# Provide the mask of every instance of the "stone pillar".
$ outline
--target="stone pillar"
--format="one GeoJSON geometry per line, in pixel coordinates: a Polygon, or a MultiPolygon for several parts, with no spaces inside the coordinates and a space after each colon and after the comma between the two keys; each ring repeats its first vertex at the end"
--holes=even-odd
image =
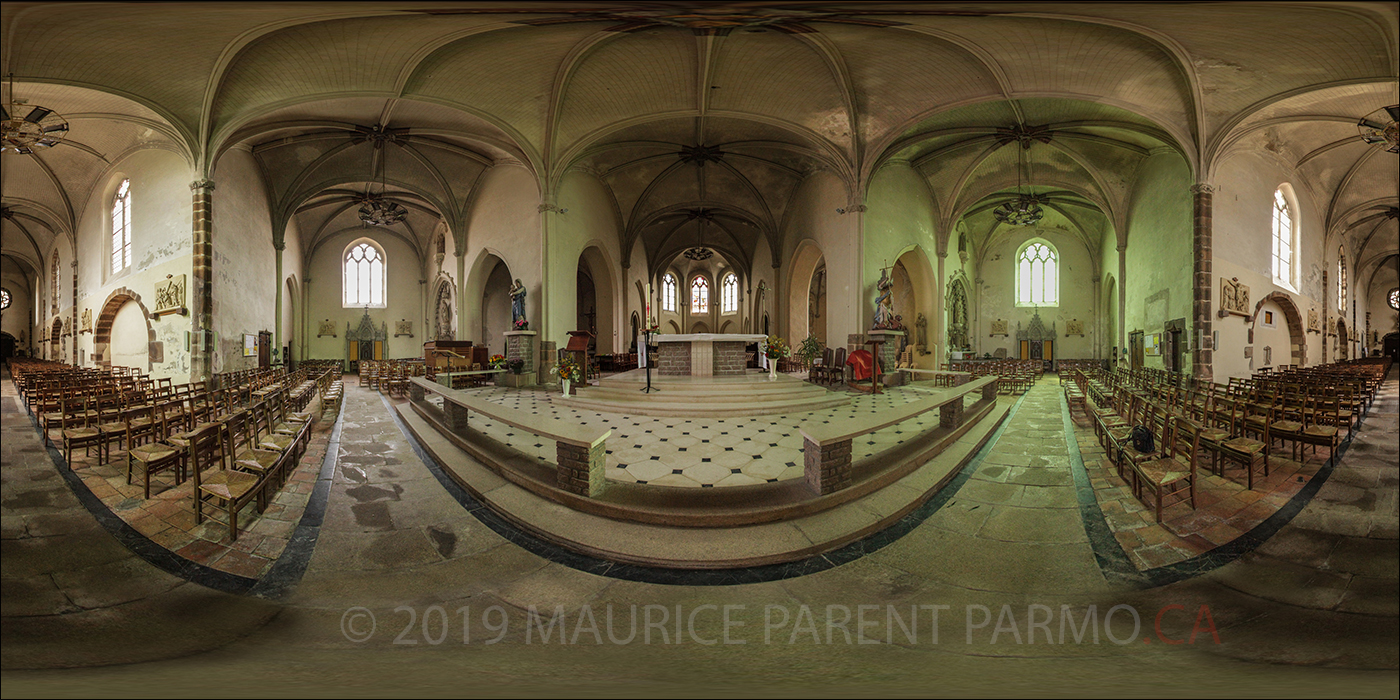
{"type": "Polygon", "coordinates": [[[412,402],[421,403],[426,400],[426,392],[424,388],[415,382],[410,382],[409,387],[410,398],[412,402]]]}
{"type": "Polygon", "coordinates": [[[821,445],[804,436],[804,473],[806,481],[818,495],[825,495],[849,487],[851,482],[851,440],[847,439],[821,445]]]}
{"type": "Polygon", "coordinates": [[[274,241],[275,257],[275,297],[273,337],[274,341],[272,351],[280,358],[284,368],[290,369],[290,357],[281,357],[282,348],[283,304],[284,285],[283,276],[283,252],[285,248],[285,241],[274,241]]]}
{"type": "Polygon", "coordinates": [[[503,334],[506,338],[506,360],[519,359],[524,363],[521,374],[517,375],[506,373],[496,375],[497,382],[517,387],[532,385],[536,383],[536,365],[534,343],[537,331],[508,331],[503,334]]]}
{"type": "Polygon", "coordinates": [[[605,437],[590,446],[569,444],[562,441],[557,441],[557,463],[556,486],[562,490],[584,497],[595,497],[601,494],[606,482],[604,470],[606,449],[605,437]]]}
{"type": "Polygon", "coordinates": [[[1118,299],[1117,325],[1118,333],[1117,343],[1118,355],[1114,359],[1115,363],[1128,361],[1126,337],[1127,339],[1126,320],[1126,244],[1120,243],[1117,248],[1118,256],[1118,281],[1117,285],[1118,299]]]}
{"type": "Polygon", "coordinates": [[[896,369],[900,351],[899,347],[902,339],[907,335],[904,331],[880,330],[871,330],[868,335],[873,339],[884,339],[885,343],[879,346],[879,362],[885,386],[902,386],[909,375],[896,369]]]}
{"type": "Polygon", "coordinates": [[[982,389],[982,398],[985,400],[996,400],[998,392],[998,382],[992,381],[985,385],[982,389]]]}
{"type": "Polygon", "coordinates": [[[964,403],[962,396],[959,396],[953,400],[940,406],[940,425],[942,428],[955,429],[963,423],[964,403]]]}
{"type": "Polygon", "coordinates": [[[1212,338],[1212,287],[1213,283],[1212,260],[1212,215],[1213,185],[1198,182],[1190,188],[1193,198],[1193,304],[1194,326],[1193,338],[1196,344],[1193,354],[1193,375],[1195,382],[1201,383],[1213,381],[1213,352],[1203,339],[1212,338]]]}
{"type": "Polygon", "coordinates": [[[468,428],[468,409],[445,398],[443,404],[444,413],[447,420],[448,426],[454,433],[464,436],[468,428]]]}
{"type": "Polygon", "coordinates": [[[212,212],[212,196],[215,186],[211,180],[198,180],[190,184],[193,200],[192,245],[193,267],[189,293],[190,299],[192,334],[199,342],[191,344],[191,381],[212,380],[214,351],[212,293],[213,271],[212,240],[213,221],[212,212]]]}
{"type": "Polygon", "coordinates": [[[72,339],[71,356],[71,364],[75,367],[79,366],[78,353],[78,340],[81,335],[78,323],[78,270],[77,251],[75,250],[75,257],[71,264],[71,273],[73,291],[71,313],[71,335],[72,339]]]}

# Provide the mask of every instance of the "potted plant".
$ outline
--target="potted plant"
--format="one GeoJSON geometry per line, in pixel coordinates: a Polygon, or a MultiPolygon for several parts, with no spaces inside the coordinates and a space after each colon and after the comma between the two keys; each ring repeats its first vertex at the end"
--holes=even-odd
{"type": "Polygon", "coordinates": [[[802,342],[795,351],[796,355],[801,358],[805,366],[810,369],[815,358],[822,353],[823,348],[819,340],[813,335],[808,335],[802,342]]]}
{"type": "Polygon", "coordinates": [[[514,331],[525,331],[529,329],[528,327],[529,325],[528,321],[522,318],[514,322],[514,331]]]}
{"type": "Polygon", "coordinates": [[[564,396],[570,395],[571,382],[581,381],[581,369],[571,354],[564,354],[555,367],[555,372],[560,377],[564,396]]]}
{"type": "Polygon", "coordinates": [[[765,349],[765,355],[769,361],[769,368],[770,380],[776,380],[777,364],[780,359],[788,357],[791,353],[791,348],[784,339],[775,335],[767,337],[765,349]]]}
{"type": "Polygon", "coordinates": [[[517,358],[513,358],[506,361],[506,367],[510,370],[513,375],[520,375],[522,372],[525,364],[523,359],[517,358]]]}

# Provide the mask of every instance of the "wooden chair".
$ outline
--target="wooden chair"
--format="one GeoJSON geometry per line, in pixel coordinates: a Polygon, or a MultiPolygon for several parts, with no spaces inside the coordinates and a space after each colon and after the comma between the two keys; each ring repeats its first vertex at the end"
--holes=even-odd
{"type": "Polygon", "coordinates": [[[1163,451],[1160,457],[1133,465],[1139,487],[1139,499],[1148,490],[1153,494],[1156,522],[1161,523],[1165,498],[1172,496],[1181,496],[1177,501],[1186,500],[1194,511],[1196,504],[1197,458],[1199,452],[1200,432],[1196,425],[1182,418],[1175,418],[1170,420],[1162,435],[1163,451]]]}
{"type": "Polygon", "coordinates": [[[1305,415],[1305,424],[1296,436],[1295,447],[1299,448],[1294,459],[1301,459],[1302,447],[1311,446],[1315,455],[1317,445],[1327,445],[1331,451],[1328,455],[1334,455],[1342,437],[1340,406],[1334,395],[1324,394],[1314,398],[1312,408],[1305,415]]]}
{"type": "Polygon", "coordinates": [[[1257,427],[1264,437],[1261,441],[1244,436],[1245,427],[1244,422],[1246,409],[1244,402],[1236,401],[1231,403],[1231,432],[1235,437],[1220,443],[1217,449],[1221,461],[1220,472],[1223,476],[1227,461],[1237,463],[1245,469],[1247,486],[1252,491],[1256,465],[1262,463],[1263,474],[1267,477],[1269,473],[1268,450],[1268,441],[1269,425],[1267,421],[1257,427]]]}
{"type": "Polygon", "coordinates": [[[127,483],[131,485],[134,468],[139,464],[144,475],[144,497],[148,500],[151,496],[151,479],[153,475],[168,470],[175,470],[175,485],[182,483],[185,469],[185,450],[164,441],[170,434],[169,425],[166,419],[167,411],[175,409],[170,403],[160,404],[154,409],[157,416],[152,441],[146,444],[131,447],[127,453],[127,483]]]}
{"type": "MultiPolygon", "coordinates": [[[[282,472],[285,462],[286,455],[278,451],[257,447],[258,434],[255,420],[251,418],[264,404],[258,404],[253,409],[239,412],[226,423],[233,442],[230,452],[234,468],[260,476],[265,489],[279,488],[282,482],[282,472]]],[[[268,499],[264,494],[262,502],[264,506],[268,499]]]]}
{"type": "Polygon", "coordinates": [[[64,399],[61,403],[60,433],[65,460],[71,467],[72,463],[71,454],[74,448],[83,448],[86,456],[91,454],[90,449],[95,446],[99,448],[99,461],[105,462],[105,450],[106,442],[100,428],[95,424],[97,416],[91,409],[91,399],[85,395],[64,399]]]}
{"type": "Polygon", "coordinates": [[[206,504],[225,511],[230,535],[230,542],[236,540],[238,533],[237,519],[239,511],[250,502],[256,501],[262,492],[260,478],[254,474],[227,468],[227,457],[233,455],[233,439],[227,422],[207,425],[196,431],[192,439],[190,451],[191,469],[196,499],[194,507],[196,524],[202,523],[205,517],[204,508],[206,504]]]}

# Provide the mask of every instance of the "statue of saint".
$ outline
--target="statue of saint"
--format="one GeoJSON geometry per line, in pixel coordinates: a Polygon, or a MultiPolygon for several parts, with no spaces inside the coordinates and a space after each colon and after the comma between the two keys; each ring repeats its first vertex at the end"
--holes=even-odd
{"type": "Polygon", "coordinates": [[[512,301],[512,318],[513,326],[517,329],[521,329],[521,322],[526,321],[525,308],[525,300],[527,293],[526,288],[518,277],[509,291],[512,301]]]}
{"type": "Polygon", "coordinates": [[[454,340],[452,328],[453,312],[451,304],[450,292],[445,285],[440,290],[438,303],[436,339],[441,340],[454,340]]]}
{"type": "Polygon", "coordinates": [[[885,329],[890,327],[890,322],[894,319],[892,308],[892,282],[887,269],[881,270],[881,276],[877,284],[878,295],[875,304],[874,322],[873,329],[885,329]]]}

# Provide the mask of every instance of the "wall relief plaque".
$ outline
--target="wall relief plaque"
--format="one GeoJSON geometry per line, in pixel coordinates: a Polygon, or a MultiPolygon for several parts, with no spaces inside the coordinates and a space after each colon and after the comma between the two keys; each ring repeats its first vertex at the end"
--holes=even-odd
{"type": "Polygon", "coordinates": [[[990,322],[990,335],[993,336],[997,335],[1008,336],[1008,321],[1003,319],[997,319],[990,322]]]}
{"type": "Polygon", "coordinates": [[[1232,314],[1249,318],[1249,286],[1239,283],[1238,278],[1227,280],[1221,277],[1221,298],[1219,316],[1223,318],[1232,314]]]}
{"type": "Polygon", "coordinates": [[[167,275],[166,280],[157,282],[155,286],[155,308],[152,313],[153,318],[168,314],[174,314],[185,315],[186,274],[176,275],[167,275]]]}
{"type": "Polygon", "coordinates": [[[395,337],[406,335],[412,337],[413,335],[413,322],[409,320],[401,320],[396,323],[395,337]]]}

